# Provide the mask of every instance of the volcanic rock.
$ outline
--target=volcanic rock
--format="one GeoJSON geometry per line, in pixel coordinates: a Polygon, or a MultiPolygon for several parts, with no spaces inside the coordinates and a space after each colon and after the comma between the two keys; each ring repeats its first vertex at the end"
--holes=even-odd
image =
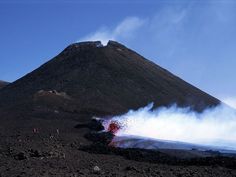
{"type": "Polygon", "coordinates": [[[23,152],[19,152],[21,153],[16,154],[14,158],[17,160],[23,160],[27,159],[27,157],[25,153],[23,152]]]}
{"type": "Polygon", "coordinates": [[[10,83],[3,81],[1,81],[0,79],[0,89],[4,87],[10,83]]]}
{"type": "Polygon", "coordinates": [[[92,142],[101,144],[105,145],[108,145],[110,142],[111,144],[111,142],[114,137],[114,135],[112,133],[108,132],[102,132],[98,133],[98,132],[93,131],[89,133],[84,136],[91,141],[94,141],[92,142]]]}
{"type": "Polygon", "coordinates": [[[94,166],[93,169],[94,173],[99,174],[101,170],[98,166],[94,166]]]}

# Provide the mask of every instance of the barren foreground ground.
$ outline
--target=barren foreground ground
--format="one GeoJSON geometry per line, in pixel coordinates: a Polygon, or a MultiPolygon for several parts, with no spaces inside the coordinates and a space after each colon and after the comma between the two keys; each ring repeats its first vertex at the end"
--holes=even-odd
{"type": "Polygon", "coordinates": [[[66,176],[70,177],[83,176],[162,176],[174,177],[215,176],[219,177],[236,176],[236,170],[213,164],[211,165],[169,165],[165,163],[158,163],[140,162],[133,160],[128,160],[128,156],[123,156],[112,154],[106,154],[90,153],[80,149],[82,147],[91,143],[83,137],[85,133],[89,132],[90,130],[86,128],[74,128],[77,124],[86,123],[83,121],[85,116],[80,116],[80,121],[77,120],[79,115],[73,114],[61,113],[52,113],[32,115],[21,113],[17,115],[7,115],[1,114],[2,122],[0,125],[0,177],[19,176],[25,177],[28,176],[66,176]]]}

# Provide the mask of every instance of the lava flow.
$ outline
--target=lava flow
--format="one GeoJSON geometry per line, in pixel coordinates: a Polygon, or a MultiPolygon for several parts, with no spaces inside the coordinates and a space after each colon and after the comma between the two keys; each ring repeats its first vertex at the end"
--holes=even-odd
{"type": "Polygon", "coordinates": [[[116,141],[114,141],[114,138],[117,134],[123,127],[121,123],[116,120],[109,120],[107,121],[103,121],[103,126],[106,132],[111,133],[113,136],[113,138],[108,145],[109,146],[116,147],[117,145],[116,146],[116,141]]]}
{"type": "Polygon", "coordinates": [[[107,131],[115,135],[121,128],[121,126],[119,122],[117,121],[111,121],[108,127],[107,131]]]}

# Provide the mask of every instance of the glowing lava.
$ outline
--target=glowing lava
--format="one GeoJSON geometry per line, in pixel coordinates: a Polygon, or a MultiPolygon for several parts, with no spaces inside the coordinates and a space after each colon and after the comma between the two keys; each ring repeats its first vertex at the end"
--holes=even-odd
{"type": "Polygon", "coordinates": [[[119,122],[115,121],[111,121],[111,122],[108,127],[108,132],[110,132],[115,135],[121,128],[121,124],[120,126],[119,122]]]}

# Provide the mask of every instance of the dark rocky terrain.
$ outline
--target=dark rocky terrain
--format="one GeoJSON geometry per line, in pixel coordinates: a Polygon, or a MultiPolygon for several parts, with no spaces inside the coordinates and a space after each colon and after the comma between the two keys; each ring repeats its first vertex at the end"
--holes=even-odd
{"type": "Polygon", "coordinates": [[[3,81],[1,81],[0,79],[0,89],[4,87],[10,83],[3,81]]]}
{"type": "Polygon", "coordinates": [[[92,121],[92,116],[101,116],[106,118],[110,116],[124,113],[130,109],[136,109],[154,101],[155,107],[176,103],[180,106],[189,106],[194,110],[201,112],[204,108],[218,105],[220,101],[177,77],[131,50],[116,42],[110,41],[107,46],[102,46],[100,42],[92,42],[76,43],[69,46],[57,56],[31,73],[6,86],[0,90],[0,176],[69,176],[73,177],[78,176],[174,176],[236,176],[236,163],[234,157],[226,157],[214,152],[207,152],[171,150],[152,151],[137,149],[123,149],[107,146],[113,135],[103,134],[97,134],[98,130],[102,129],[97,122],[92,121]]]}

